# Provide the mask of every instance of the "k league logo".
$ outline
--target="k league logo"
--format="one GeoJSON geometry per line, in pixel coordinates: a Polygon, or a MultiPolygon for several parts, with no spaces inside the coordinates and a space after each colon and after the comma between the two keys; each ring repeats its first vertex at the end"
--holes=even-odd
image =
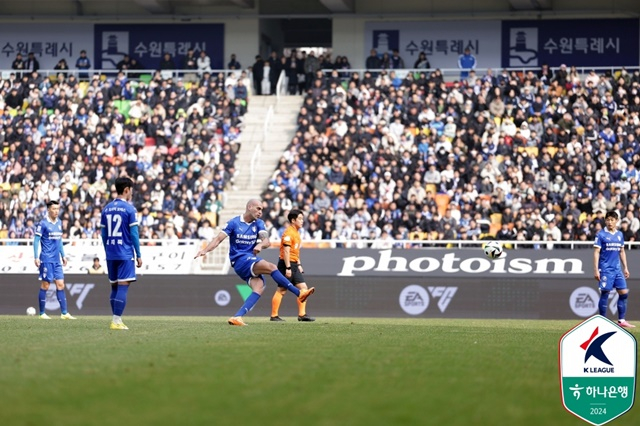
{"type": "MultiPolygon", "coordinates": [[[[618,332],[616,331],[612,331],[599,335],[599,327],[596,327],[592,333],[589,339],[580,345],[581,348],[586,351],[584,360],[585,364],[592,357],[607,365],[613,366],[613,365],[605,354],[603,348],[603,344],[612,336],[618,332]]],[[[584,368],[584,373],[588,372],[589,368],[584,368]]],[[[613,368],[611,368],[611,372],[613,372],[613,368]]]]}
{"type": "Polygon", "coordinates": [[[632,407],[635,393],[637,346],[634,336],[603,316],[597,315],[586,320],[565,334],[559,342],[559,359],[562,401],[565,408],[571,413],[593,425],[602,425],[622,415],[632,407]]]}

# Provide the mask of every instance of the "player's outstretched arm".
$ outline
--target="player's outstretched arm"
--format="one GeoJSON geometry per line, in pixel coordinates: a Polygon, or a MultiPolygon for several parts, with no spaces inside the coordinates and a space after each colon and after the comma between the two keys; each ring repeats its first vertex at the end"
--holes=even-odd
{"type": "Polygon", "coordinates": [[[204,256],[204,255],[218,247],[218,245],[228,236],[224,232],[220,232],[207,246],[199,251],[198,252],[194,258],[195,260],[196,258],[204,256]]]}
{"type": "Polygon", "coordinates": [[[262,230],[258,232],[258,237],[261,242],[262,249],[269,248],[271,245],[268,232],[266,230],[262,230]]]}

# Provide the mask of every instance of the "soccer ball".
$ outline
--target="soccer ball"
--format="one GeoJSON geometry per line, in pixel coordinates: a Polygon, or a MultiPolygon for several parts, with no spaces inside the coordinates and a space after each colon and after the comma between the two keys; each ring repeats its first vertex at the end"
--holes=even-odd
{"type": "Polygon", "coordinates": [[[26,314],[29,316],[35,316],[36,314],[36,309],[33,307],[28,307],[26,311],[26,314]]]}
{"type": "Polygon", "coordinates": [[[493,260],[498,258],[502,255],[503,251],[503,248],[500,242],[496,241],[491,241],[487,243],[483,246],[483,248],[484,254],[489,258],[493,260]]]}

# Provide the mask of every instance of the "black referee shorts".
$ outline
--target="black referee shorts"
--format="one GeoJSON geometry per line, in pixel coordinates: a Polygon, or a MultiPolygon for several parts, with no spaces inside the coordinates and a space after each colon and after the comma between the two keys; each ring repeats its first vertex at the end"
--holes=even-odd
{"type": "MultiPolygon", "coordinates": [[[[292,274],[290,278],[288,278],[291,283],[295,285],[302,283],[305,283],[305,279],[303,275],[299,269],[299,263],[295,262],[291,262],[291,272],[292,274]]],[[[286,277],[286,266],[283,259],[279,259],[277,266],[278,270],[286,277]]]]}

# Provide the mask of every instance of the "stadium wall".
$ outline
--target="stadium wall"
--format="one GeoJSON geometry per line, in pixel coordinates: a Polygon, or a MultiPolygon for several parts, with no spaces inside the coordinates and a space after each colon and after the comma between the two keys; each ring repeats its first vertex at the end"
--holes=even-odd
{"type": "MultiPolygon", "coordinates": [[[[480,249],[449,249],[446,244],[431,243],[436,247],[395,249],[345,248],[337,247],[333,249],[305,248],[301,256],[305,271],[309,276],[341,278],[356,277],[419,278],[426,276],[437,279],[456,277],[460,279],[473,278],[501,279],[507,277],[511,279],[546,277],[561,280],[593,280],[592,272],[593,252],[588,245],[573,250],[561,249],[547,250],[544,244],[539,244],[537,249],[506,250],[502,258],[492,261],[486,258],[480,249]]],[[[200,246],[196,244],[181,245],[172,242],[165,245],[144,246],[142,250],[144,265],[138,272],[147,275],[186,275],[194,273],[208,274],[200,261],[194,261],[194,256],[200,246]]],[[[97,240],[76,240],[64,246],[69,263],[65,270],[65,274],[82,274],[87,272],[96,256],[105,265],[104,250],[97,240]]],[[[0,274],[36,274],[37,270],[33,263],[33,247],[26,245],[0,245],[0,274]]],[[[640,276],[640,250],[626,250],[631,277],[640,276]]],[[[260,256],[274,263],[278,260],[278,248],[273,248],[262,252],[260,256]]]]}
{"type": "MultiPolygon", "coordinates": [[[[421,277],[390,278],[386,277],[345,277],[309,276],[308,283],[316,287],[318,291],[308,300],[308,314],[319,317],[459,318],[530,319],[581,319],[597,313],[598,294],[594,280],[571,280],[543,277],[509,278],[481,278],[463,277],[435,278],[425,275],[421,277]]],[[[177,281],[175,277],[142,275],[128,294],[127,315],[183,315],[232,316],[250,292],[249,288],[235,276],[183,276],[177,281]]],[[[72,274],[65,277],[70,312],[76,315],[110,315],[109,299],[110,287],[106,276],[72,274]]],[[[37,305],[38,282],[35,275],[3,275],[0,285],[0,315],[24,314],[27,307],[37,305]]],[[[275,283],[268,278],[267,288],[261,300],[249,315],[253,317],[269,317],[275,283]]],[[[640,294],[632,291],[640,285],[640,279],[631,279],[628,283],[631,290],[628,307],[629,318],[636,318],[640,313],[640,294]]],[[[297,316],[297,306],[291,294],[284,297],[280,316],[291,318],[297,316]]],[[[53,285],[47,296],[47,313],[60,313],[53,285]]],[[[613,295],[609,304],[609,315],[615,317],[617,296],[613,295]]]]}
{"type": "MultiPolygon", "coordinates": [[[[487,260],[479,250],[433,249],[378,250],[368,249],[306,249],[303,258],[307,282],[318,290],[309,302],[309,313],[319,317],[372,317],[578,319],[596,314],[599,295],[592,274],[592,250],[509,250],[506,257],[495,261],[487,260]]],[[[251,290],[232,273],[226,275],[168,274],[165,269],[141,271],[130,296],[127,313],[134,315],[197,315],[228,316],[233,314],[251,290]]],[[[80,315],[108,315],[110,311],[108,302],[110,286],[105,275],[67,273],[65,279],[73,313],[80,315]]],[[[0,314],[22,314],[28,306],[37,306],[37,276],[33,267],[20,274],[3,273],[0,283],[0,314]]],[[[150,263],[155,255],[157,264],[180,266],[182,259],[190,264],[194,247],[177,246],[173,247],[154,247],[156,254],[150,255],[151,247],[145,247],[150,263]]],[[[640,251],[627,250],[627,258],[631,270],[629,312],[631,319],[640,312],[640,295],[634,292],[640,282],[640,251]]],[[[251,316],[269,316],[271,296],[276,287],[273,281],[267,277],[268,286],[262,301],[252,312],[251,316]]],[[[293,296],[288,295],[283,303],[282,316],[296,316],[297,310],[293,296]]],[[[52,285],[47,301],[47,309],[55,313],[59,308],[52,285]]],[[[617,311],[617,294],[612,294],[608,310],[613,316],[617,311]]],[[[277,250],[268,250],[263,254],[267,260],[276,260],[277,250]]],[[[88,248],[83,247],[84,258],[91,259],[88,248]]],[[[14,259],[23,260],[28,256],[16,255],[14,259]]],[[[80,263],[83,258],[77,258],[69,263],[80,263]]],[[[7,267],[4,259],[0,268],[7,267]]]]}
{"type": "Polygon", "coordinates": [[[486,15],[481,20],[476,17],[465,20],[459,17],[453,19],[379,18],[347,16],[333,18],[333,37],[334,55],[347,55],[353,68],[362,69],[371,48],[376,48],[380,54],[397,48],[407,68],[412,67],[421,51],[425,51],[433,68],[458,69],[457,58],[467,46],[477,58],[477,68],[528,67],[536,68],[546,63],[553,67],[563,64],[590,67],[602,67],[637,66],[640,53],[638,18],[584,19],[527,19],[503,19],[486,15]]]}
{"type": "MultiPolygon", "coordinates": [[[[539,67],[543,62],[555,67],[563,63],[580,67],[637,67],[640,60],[640,27],[638,18],[600,19],[542,19],[538,20],[489,18],[465,20],[459,16],[455,19],[431,18],[378,18],[355,16],[337,16],[332,19],[332,42],[334,55],[348,56],[353,69],[362,69],[371,48],[375,48],[381,53],[398,48],[407,68],[412,67],[420,51],[426,51],[432,66],[446,70],[457,70],[457,58],[465,47],[470,47],[477,59],[477,69],[509,67],[539,67]]],[[[186,43],[196,46],[204,41],[214,68],[225,68],[231,53],[235,53],[244,68],[253,64],[256,53],[266,54],[270,46],[278,48],[283,42],[276,20],[245,16],[241,19],[223,18],[209,21],[204,19],[195,23],[178,23],[154,22],[142,24],[103,21],[99,23],[77,22],[6,23],[0,26],[0,69],[9,70],[19,48],[24,54],[34,50],[42,69],[52,69],[59,60],[64,58],[73,67],[81,49],[86,49],[95,69],[107,59],[114,63],[105,62],[105,68],[112,69],[126,51],[152,70],[162,51],[176,52],[179,67],[186,43]],[[111,28],[122,39],[129,36],[129,47],[114,48],[112,58],[104,53],[108,45],[104,34],[106,28],[111,28]],[[142,43],[145,49],[151,49],[151,43],[158,48],[157,57],[152,60],[148,55],[136,56],[136,48],[142,43]]]]}
{"type": "Polygon", "coordinates": [[[113,69],[124,53],[128,53],[153,69],[148,53],[143,56],[135,56],[135,49],[142,43],[146,53],[151,51],[151,43],[158,48],[157,56],[162,51],[174,52],[178,57],[177,66],[182,67],[182,55],[186,52],[187,42],[192,47],[208,41],[207,53],[212,58],[212,64],[220,64],[219,68],[226,68],[230,55],[234,52],[244,68],[250,66],[259,50],[260,27],[258,18],[245,18],[241,20],[235,19],[219,19],[209,22],[201,21],[196,24],[180,23],[147,23],[143,24],[102,21],[96,24],[90,23],[71,23],[49,22],[34,23],[14,22],[0,25],[0,69],[9,70],[18,50],[24,54],[34,50],[42,70],[53,69],[59,60],[65,59],[71,68],[75,69],[75,64],[81,50],[86,50],[94,68],[99,63],[105,62],[104,68],[113,69]],[[113,33],[117,33],[120,41],[128,39],[129,47],[118,46],[114,51],[112,59],[104,50],[108,45],[107,41],[102,39],[105,28],[111,28],[113,33]],[[206,28],[195,33],[189,29],[206,28]],[[215,30],[207,34],[207,27],[215,30]],[[114,60],[113,64],[106,63],[109,59],[114,60]]]}

